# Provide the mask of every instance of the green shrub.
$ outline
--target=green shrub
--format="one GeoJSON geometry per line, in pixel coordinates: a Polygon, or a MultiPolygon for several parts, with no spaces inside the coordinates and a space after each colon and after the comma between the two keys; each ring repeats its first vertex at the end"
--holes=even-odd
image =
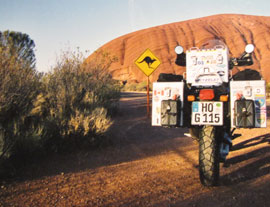
{"type": "Polygon", "coordinates": [[[127,83],[122,89],[122,91],[136,91],[136,89],[137,83],[127,83]]]}
{"type": "MultiPolygon", "coordinates": [[[[142,81],[144,82],[136,83],[128,83],[124,86],[122,90],[125,91],[147,91],[147,81],[142,81]]],[[[149,83],[149,91],[152,91],[152,85],[153,84],[149,83]]]]}
{"type": "Polygon", "coordinates": [[[110,126],[112,122],[107,113],[113,110],[120,97],[120,88],[117,82],[113,80],[107,71],[107,68],[95,68],[83,63],[84,61],[83,56],[79,53],[65,52],[51,72],[45,75],[42,80],[43,85],[41,94],[39,95],[34,103],[34,107],[31,113],[33,117],[39,117],[40,121],[40,127],[47,136],[44,141],[47,149],[55,151],[62,151],[71,150],[71,148],[80,148],[84,146],[90,146],[96,143],[101,136],[110,126]],[[55,126],[52,128],[49,126],[55,126]]]}
{"type": "MultiPolygon", "coordinates": [[[[138,83],[136,87],[136,91],[147,91],[147,81],[143,81],[143,82],[138,83]]],[[[150,92],[152,89],[152,85],[153,84],[149,83],[149,88],[150,92]]]]}
{"type": "Polygon", "coordinates": [[[120,97],[120,86],[117,81],[113,80],[107,69],[110,64],[117,60],[108,53],[99,53],[99,61],[86,62],[82,54],[78,52],[67,52],[63,53],[52,70],[52,71],[44,75],[39,74],[35,69],[34,42],[25,34],[10,32],[0,33],[0,146],[0,158],[19,157],[33,156],[33,154],[41,154],[52,151],[55,152],[72,150],[95,145],[102,139],[104,133],[112,124],[109,114],[116,110],[118,101],[120,97]]]}
{"type": "Polygon", "coordinates": [[[270,83],[269,81],[266,85],[266,90],[267,96],[269,99],[270,95],[270,83]]]}

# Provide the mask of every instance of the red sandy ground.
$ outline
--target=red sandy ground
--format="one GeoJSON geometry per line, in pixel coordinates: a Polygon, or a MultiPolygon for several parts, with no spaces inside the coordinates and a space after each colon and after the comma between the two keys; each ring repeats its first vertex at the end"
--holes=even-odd
{"type": "Polygon", "coordinates": [[[233,141],[234,146],[228,157],[226,165],[221,165],[220,174],[220,183],[219,187],[209,188],[204,187],[199,183],[198,166],[198,145],[190,138],[183,136],[187,129],[170,129],[155,127],[151,127],[150,120],[145,117],[146,108],[144,104],[146,99],[144,94],[130,94],[126,93],[121,100],[120,107],[120,113],[116,118],[113,126],[108,134],[113,141],[111,146],[98,150],[51,157],[36,164],[28,165],[22,170],[20,178],[14,180],[2,181],[0,185],[0,206],[43,206],[75,206],[79,207],[94,206],[186,206],[203,207],[207,206],[224,207],[232,206],[236,207],[247,206],[265,207],[270,205],[270,121],[268,118],[268,129],[246,129],[236,130],[243,135],[233,141]]]}

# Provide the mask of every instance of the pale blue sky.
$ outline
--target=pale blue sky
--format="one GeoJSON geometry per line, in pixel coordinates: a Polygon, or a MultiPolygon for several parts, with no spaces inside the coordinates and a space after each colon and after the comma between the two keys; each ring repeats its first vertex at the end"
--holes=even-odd
{"type": "Polygon", "coordinates": [[[90,54],[104,44],[113,39],[125,34],[138,30],[154,26],[196,18],[215,14],[228,13],[244,14],[270,16],[270,0],[0,0],[0,31],[9,30],[18,31],[29,34],[31,38],[35,41],[36,49],[37,69],[40,71],[48,71],[55,62],[57,55],[69,48],[73,50],[77,47],[82,51],[88,50],[90,54]]]}

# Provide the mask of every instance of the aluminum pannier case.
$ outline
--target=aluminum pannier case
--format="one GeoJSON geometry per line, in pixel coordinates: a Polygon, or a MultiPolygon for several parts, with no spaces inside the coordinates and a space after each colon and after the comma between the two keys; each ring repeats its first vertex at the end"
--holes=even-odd
{"type": "Polygon", "coordinates": [[[183,126],[183,115],[184,87],[184,83],[182,82],[154,82],[153,84],[152,103],[152,125],[155,126],[183,126]]]}
{"type": "Polygon", "coordinates": [[[231,127],[254,127],[259,128],[266,127],[267,121],[266,95],[265,90],[265,80],[249,80],[245,81],[230,81],[230,93],[231,123],[231,127]],[[254,121],[251,120],[253,116],[254,121]]]}

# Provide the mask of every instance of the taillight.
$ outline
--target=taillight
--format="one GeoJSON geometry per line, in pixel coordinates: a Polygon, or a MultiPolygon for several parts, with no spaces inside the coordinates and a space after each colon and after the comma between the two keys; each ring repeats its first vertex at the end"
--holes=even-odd
{"type": "Polygon", "coordinates": [[[215,96],[214,91],[213,89],[201,89],[199,95],[200,100],[210,100],[214,99],[215,96]]]}
{"type": "Polygon", "coordinates": [[[228,100],[228,95],[221,95],[220,97],[220,101],[225,102],[229,101],[228,100]]]}
{"type": "Polygon", "coordinates": [[[187,99],[189,102],[195,101],[195,96],[193,95],[189,95],[188,94],[187,99]]]}

